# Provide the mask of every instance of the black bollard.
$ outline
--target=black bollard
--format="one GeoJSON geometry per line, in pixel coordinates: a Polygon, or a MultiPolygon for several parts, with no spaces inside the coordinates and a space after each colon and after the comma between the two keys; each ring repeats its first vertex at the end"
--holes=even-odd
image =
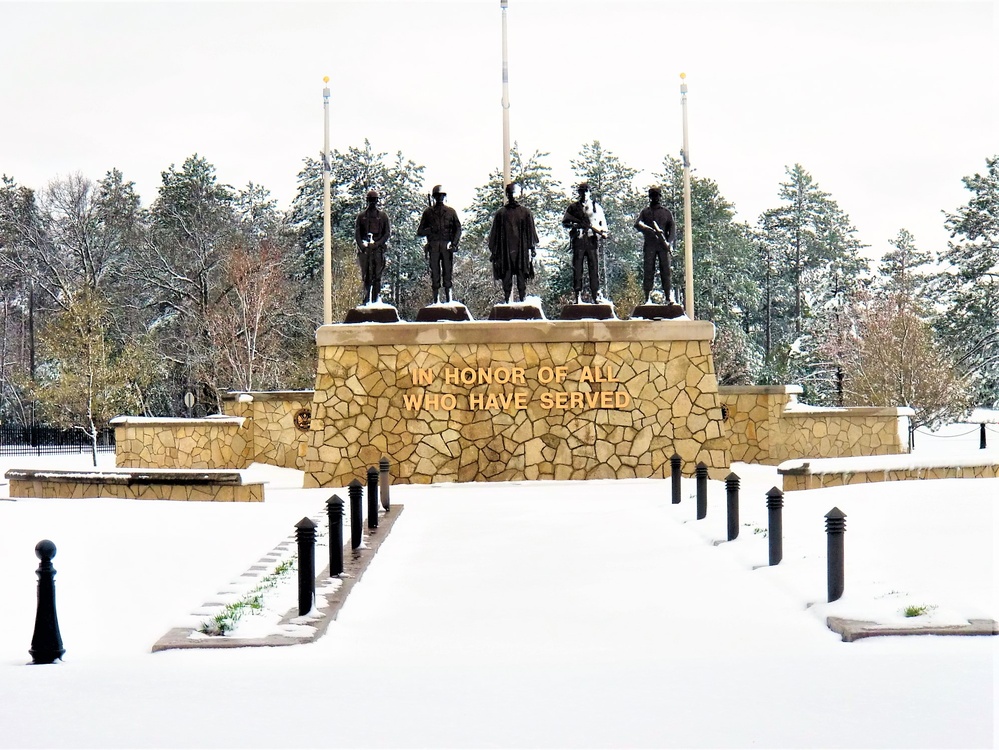
{"type": "Polygon", "coordinates": [[[696,518],[700,520],[705,518],[707,513],[707,484],[708,472],[707,467],[703,462],[699,462],[695,467],[696,487],[696,518]]]}
{"type": "Polygon", "coordinates": [[[739,498],[740,478],[734,473],[730,473],[726,478],[725,482],[726,486],[727,512],[727,537],[728,541],[733,541],[738,537],[739,531],[739,498]]]}
{"type": "Polygon", "coordinates": [[[373,466],[368,468],[367,473],[368,526],[369,530],[377,529],[378,525],[379,502],[378,498],[379,470],[373,466]]]}
{"type": "Polygon", "coordinates": [[[769,565],[778,565],[782,559],[782,520],[783,492],[774,486],[767,494],[768,521],[769,565]]]}
{"type": "Polygon", "coordinates": [[[986,427],[985,423],[980,423],[980,449],[986,449],[987,447],[986,427]]]}
{"type": "Polygon", "coordinates": [[[315,561],[316,525],[311,519],[305,517],[296,524],[296,535],[298,546],[298,600],[299,616],[304,616],[312,609],[315,593],[315,561]]]}
{"type": "Polygon", "coordinates": [[[827,545],[827,584],[828,602],[837,601],[843,594],[845,577],[844,570],[844,549],[845,523],[846,514],[836,507],[835,507],[825,515],[826,521],[827,545]]]}
{"type": "Polygon", "coordinates": [[[670,457],[672,488],[672,504],[679,504],[681,501],[681,459],[679,455],[675,453],[670,457]]]}
{"type": "Polygon", "coordinates": [[[36,571],[38,578],[36,615],[31,645],[29,651],[33,664],[51,664],[61,659],[65,652],[62,642],[57,619],[55,600],[54,576],[56,572],[51,562],[56,553],[56,546],[50,540],[42,540],[35,546],[35,553],[41,562],[36,571]]]}
{"type": "Polygon", "coordinates": [[[362,540],[362,484],[355,478],[348,486],[351,520],[351,542],[352,550],[356,550],[360,547],[362,540]]]}
{"type": "Polygon", "coordinates": [[[330,566],[330,577],[337,576],[343,572],[343,518],[344,506],[343,501],[338,495],[334,495],[327,502],[329,526],[330,566]]]}
{"type": "Polygon", "coordinates": [[[390,478],[389,474],[390,468],[390,461],[384,454],[379,461],[379,488],[381,505],[387,513],[390,509],[390,478]]]}

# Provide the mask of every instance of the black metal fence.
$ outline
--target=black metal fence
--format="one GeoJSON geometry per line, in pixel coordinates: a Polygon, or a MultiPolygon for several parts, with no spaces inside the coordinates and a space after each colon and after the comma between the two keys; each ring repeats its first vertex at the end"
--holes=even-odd
{"type": "MultiPolygon", "coordinates": [[[[90,437],[78,430],[68,430],[36,425],[0,425],[0,455],[38,455],[50,453],[80,453],[91,450],[90,437]]],[[[98,432],[97,448],[99,452],[113,452],[115,448],[114,429],[109,427],[98,432]]]]}

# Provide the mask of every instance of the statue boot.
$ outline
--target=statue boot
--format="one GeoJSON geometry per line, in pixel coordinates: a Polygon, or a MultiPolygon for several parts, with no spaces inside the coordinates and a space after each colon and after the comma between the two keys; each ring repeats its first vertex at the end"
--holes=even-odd
{"type": "Polygon", "coordinates": [[[437,304],[439,300],[439,288],[434,287],[432,291],[433,293],[431,304],[437,304]]]}
{"type": "Polygon", "coordinates": [[[444,302],[449,303],[453,302],[452,293],[451,288],[445,288],[444,295],[444,302]]]}

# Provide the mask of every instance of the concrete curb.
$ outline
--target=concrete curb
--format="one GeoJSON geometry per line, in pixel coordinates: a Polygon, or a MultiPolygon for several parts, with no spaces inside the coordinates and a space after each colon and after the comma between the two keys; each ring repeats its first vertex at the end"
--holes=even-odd
{"type": "Polygon", "coordinates": [[[330,578],[328,564],[316,578],[316,603],[312,611],[304,617],[299,617],[297,607],[286,613],[278,623],[278,627],[295,626],[307,626],[313,629],[311,633],[293,636],[289,635],[273,634],[259,638],[232,638],[224,636],[190,637],[198,632],[192,628],[172,628],[152,646],[152,652],[179,649],[223,649],[227,648],[287,646],[314,642],[325,634],[330,624],[336,617],[354,586],[360,579],[393,527],[396,520],[403,511],[404,505],[392,505],[389,510],[380,515],[378,529],[365,529],[366,544],[354,552],[350,547],[349,541],[344,548],[344,572],[338,577],[330,578]],[[338,581],[340,586],[332,587],[327,584],[338,581]]]}
{"type": "Polygon", "coordinates": [[[827,617],[827,627],[841,635],[844,642],[852,642],[863,638],[881,636],[934,635],[986,636],[999,634],[999,623],[993,620],[981,619],[970,619],[966,625],[904,627],[883,625],[870,621],[863,621],[832,617],[827,617]]]}

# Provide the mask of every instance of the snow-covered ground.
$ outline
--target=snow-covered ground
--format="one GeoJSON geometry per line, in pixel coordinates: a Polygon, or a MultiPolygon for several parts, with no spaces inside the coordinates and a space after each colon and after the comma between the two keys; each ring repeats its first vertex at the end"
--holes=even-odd
{"type": "MultiPolygon", "coordinates": [[[[845,644],[824,625],[828,615],[895,623],[999,619],[995,553],[999,480],[951,480],[887,483],[790,493],[785,497],[783,563],[767,567],[765,492],[780,481],[774,468],[735,464],[742,481],[740,537],[726,543],[724,483],[710,482],[708,519],[695,521],[694,481],[684,479],[682,504],[671,505],[668,480],[393,486],[392,501],[406,510],[324,638],[307,646],[149,653],[154,641],[227,586],[289,535],[302,516],[317,517],[333,490],[302,490],[299,472],[254,467],[270,483],[262,505],[108,500],[0,500],[0,747],[644,746],[665,747],[992,747],[996,737],[994,697],[998,637],[879,637],[845,644]],[[58,613],[66,654],[63,664],[27,667],[36,596],[34,545],[43,538],[54,540],[58,613]],[[846,594],[835,604],[826,604],[824,515],[835,505],[846,513],[846,594]],[[920,618],[903,617],[909,605],[929,608],[920,618]]],[[[951,425],[933,436],[916,434],[916,452],[954,456],[978,449],[977,425],[951,425]]],[[[0,459],[0,467],[86,468],[87,456],[0,459]]]]}

